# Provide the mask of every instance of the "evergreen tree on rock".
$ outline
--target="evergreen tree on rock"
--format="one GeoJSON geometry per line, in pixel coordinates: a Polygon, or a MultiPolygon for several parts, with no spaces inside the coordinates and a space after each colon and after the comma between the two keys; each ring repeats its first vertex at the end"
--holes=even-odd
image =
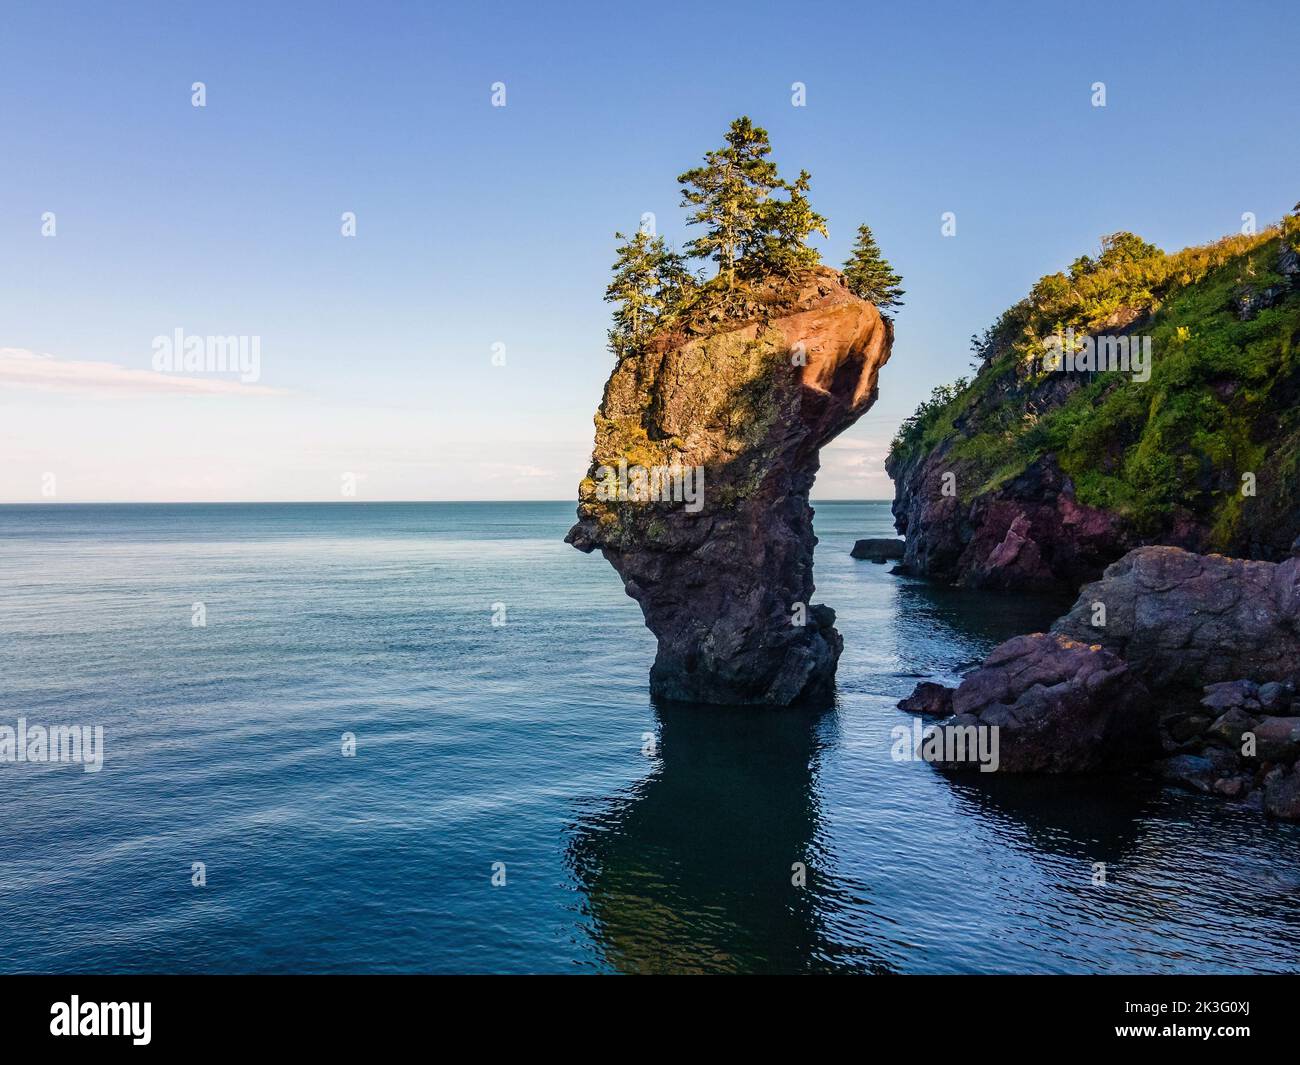
{"type": "Polygon", "coordinates": [[[784,187],[774,164],[767,158],[771,149],[766,129],[754,126],[749,117],[741,117],[732,122],[725,139],[725,147],[707,153],[704,164],[679,175],[678,180],[682,187],[682,206],[696,208],[688,217],[688,223],[706,226],[705,232],[688,243],[684,250],[693,258],[711,259],[718,264],[720,280],[728,292],[734,290],[740,260],[745,250],[762,244],[767,220],[764,205],[772,193],[784,187]]]}
{"type": "Polygon", "coordinates": [[[849,289],[857,296],[874,304],[885,318],[890,318],[889,309],[901,305],[904,291],[900,286],[902,280],[882,254],[868,225],[864,224],[858,228],[858,235],[849,258],[845,263],[843,270],[849,289]]]}
{"type": "Polygon", "coordinates": [[[686,266],[683,256],[669,248],[662,236],[652,237],[643,229],[639,229],[629,238],[620,232],[615,234],[615,239],[623,242],[617,247],[612,279],[605,292],[604,301],[618,304],[613,316],[614,325],[610,332],[610,344],[616,353],[621,353],[625,344],[638,342],[655,327],[673,315],[683,302],[694,281],[686,266]]]}
{"type": "Polygon", "coordinates": [[[760,277],[775,275],[787,277],[799,269],[817,264],[820,260],[819,253],[805,243],[814,231],[828,237],[826,219],[812,209],[807,197],[811,175],[804,169],[794,183],[784,185],[789,198],[767,200],[762,207],[762,224],[757,236],[757,243],[747,251],[744,260],[748,272],[760,277]]]}

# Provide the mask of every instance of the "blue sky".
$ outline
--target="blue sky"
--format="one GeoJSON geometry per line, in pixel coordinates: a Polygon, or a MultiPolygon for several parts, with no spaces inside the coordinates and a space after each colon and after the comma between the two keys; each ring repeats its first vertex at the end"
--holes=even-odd
{"type": "Polygon", "coordinates": [[[59,500],[333,499],[350,472],[363,499],[572,498],[591,446],[591,417],[610,366],[603,301],[615,229],[631,230],[648,210],[672,242],[687,240],[675,182],[742,112],[767,128],[783,171],[811,170],[813,205],[830,219],[822,257],[839,264],[860,221],[869,222],[908,290],[877,406],[827,451],[816,494],[823,498],[888,497],[881,461],[896,424],[936,385],[967,371],[967,342],[1036,281],[1123,227],[1171,249],[1238,230],[1243,211],[1272,222],[1300,198],[1300,139],[1292,84],[1299,32],[1293,4],[696,4],[6,4],[0,70],[0,502],[39,501],[52,472],[59,500]],[[185,333],[261,337],[261,377],[250,389],[227,375],[191,387],[151,372],[154,336],[185,333]],[[357,237],[340,236],[341,214],[356,212],[357,237]],[[193,82],[206,83],[207,107],[191,106],[193,82]],[[1091,106],[1093,82],[1106,83],[1107,107],[1091,106]],[[505,82],[507,106],[491,107],[492,83],[505,82]],[[791,106],[794,81],[806,83],[807,106],[791,106]],[[945,211],[957,214],[956,236],[940,235],[945,211]],[[45,213],[55,213],[56,236],[41,235],[45,213]],[[504,344],[505,366],[492,365],[493,344],[504,344]]]}

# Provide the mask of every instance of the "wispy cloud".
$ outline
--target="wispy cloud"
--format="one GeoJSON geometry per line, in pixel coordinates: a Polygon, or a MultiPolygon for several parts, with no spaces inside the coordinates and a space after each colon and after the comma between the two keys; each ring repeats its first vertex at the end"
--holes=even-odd
{"type": "Polygon", "coordinates": [[[870,439],[853,439],[839,438],[826,447],[821,454],[824,466],[846,471],[865,469],[874,472],[878,467],[883,474],[883,462],[888,453],[888,444],[870,439]]]}
{"type": "Polygon", "coordinates": [[[192,377],[128,368],[108,362],[67,360],[25,349],[0,347],[0,388],[24,388],[56,393],[95,393],[126,396],[173,395],[250,397],[255,396],[286,395],[283,390],[217,377],[192,377]]]}
{"type": "Polygon", "coordinates": [[[556,476],[555,471],[533,465],[495,462],[483,462],[478,465],[486,478],[497,479],[506,478],[514,480],[523,480],[543,478],[551,478],[556,476]]]}

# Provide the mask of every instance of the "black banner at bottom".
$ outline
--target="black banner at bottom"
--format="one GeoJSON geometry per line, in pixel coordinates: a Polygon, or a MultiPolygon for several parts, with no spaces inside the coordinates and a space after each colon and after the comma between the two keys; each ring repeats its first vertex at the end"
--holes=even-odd
{"type": "Polygon", "coordinates": [[[785,1038],[806,1046],[842,1032],[861,1040],[880,1032],[923,1041],[927,1049],[966,1049],[987,1039],[1000,1049],[1030,1049],[1207,1045],[1230,1054],[1238,1045],[1256,1049],[1293,1046],[1299,980],[1294,976],[1193,977],[951,976],[752,980],[719,993],[663,980],[592,979],[577,981],[553,977],[343,976],[0,976],[6,1048],[103,1052],[109,1043],[132,1052],[279,1048],[341,1052],[401,1049],[414,1038],[472,1036],[490,1049],[520,1038],[536,1049],[623,1026],[638,1042],[655,1030],[691,1040],[693,1050],[742,1035],[785,1038]]]}

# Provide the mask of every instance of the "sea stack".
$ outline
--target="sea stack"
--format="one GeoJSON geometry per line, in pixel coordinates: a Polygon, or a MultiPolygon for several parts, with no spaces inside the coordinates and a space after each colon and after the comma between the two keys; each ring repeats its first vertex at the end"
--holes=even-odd
{"type": "Polygon", "coordinates": [[[892,351],[892,326],[873,306],[850,292],[841,273],[816,265],[764,283],[726,312],[714,308],[684,320],[619,355],[598,408],[591,470],[579,487],[578,521],[565,540],[586,553],[598,549],[617,571],[659,643],[650,675],[651,693],[659,699],[716,704],[824,704],[832,698],[836,665],[843,645],[830,608],[812,604],[814,537],[809,494],[819,467],[819,450],[871,407],[878,395],[877,375],[892,351]]]}

